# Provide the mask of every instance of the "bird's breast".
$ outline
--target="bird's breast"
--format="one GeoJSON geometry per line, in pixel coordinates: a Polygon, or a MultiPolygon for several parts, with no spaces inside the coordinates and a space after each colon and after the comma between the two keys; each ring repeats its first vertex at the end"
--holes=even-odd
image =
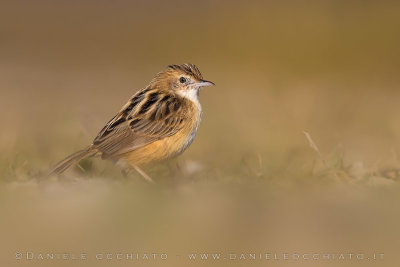
{"type": "Polygon", "coordinates": [[[161,161],[177,156],[185,151],[190,145],[193,141],[198,129],[199,125],[201,121],[202,114],[201,109],[196,106],[192,106],[188,111],[187,118],[183,126],[178,132],[173,135],[154,142],[138,149],[130,152],[126,156],[127,161],[134,165],[145,165],[161,161]]]}
{"type": "Polygon", "coordinates": [[[201,121],[202,115],[201,106],[196,104],[191,110],[186,123],[184,125],[180,131],[173,136],[166,138],[167,146],[175,148],[170,150],[175,152],[175,156],[181,153],[187,149],[193,141],[196,134],[201,121]]]}

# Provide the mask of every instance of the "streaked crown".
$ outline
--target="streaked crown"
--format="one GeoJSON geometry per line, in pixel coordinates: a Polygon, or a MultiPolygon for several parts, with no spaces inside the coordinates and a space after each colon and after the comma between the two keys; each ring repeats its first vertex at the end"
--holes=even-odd
{"type": "Polygon", "coordinates": [[[169,64],[167,72],[168,71],[172,73],[178,73],[185,74],[194,78],[199,81],[203,79],[202,75],[199,69],[193,64],[183,64],[181,65],[170,65],[169,64]]]}

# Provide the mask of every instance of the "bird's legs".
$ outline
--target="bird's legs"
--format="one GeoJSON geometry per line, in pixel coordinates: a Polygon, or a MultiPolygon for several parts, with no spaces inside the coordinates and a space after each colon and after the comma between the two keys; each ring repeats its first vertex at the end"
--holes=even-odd
{"type": "Polygon", "coordinates": [[[133,166],[133,167],[139,174],[143,176],[143,177],[146,181],[151,183],[154,184],[155,184],[154,180],[141,169],[138,166],[134,165],[133,166]]]}
{"type": "Polygon", "coordinates": [[[155,184],[154,180],[142,170],[142,169],[135,165],[129,164],[127,162],[123,161],[118,161],[116,164],[121,168],[121,172],[124,177],[128,177],[130,172],[132,171],[132,167],[148,182],[154,184],[155,184]]]}

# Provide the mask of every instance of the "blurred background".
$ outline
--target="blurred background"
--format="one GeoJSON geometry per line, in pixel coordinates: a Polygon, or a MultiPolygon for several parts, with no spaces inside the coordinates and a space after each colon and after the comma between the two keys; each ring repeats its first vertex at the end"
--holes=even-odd
{"type": "Polygon", "coordinates": [[[2,128],[0,138],[0,262],[3,266],[97,266],[101,265],[220,266],[300,266],[305,265],[326,266],[391,266],[400,261],[399,201],[400,105],[399,77],[400,59],[400,3],[396,1],[137,1],[3,1],[0,5],[0,105],[2,128]],[[203,120],[193,145],[179,158],[147,170],[156,182],[156,186],[147,185],[135,172],[126,179],[113,164],[98,159],[85,160],[61,179],[44,180],[43,176],[52,165],[69,154],[89,144],[104,125],[137,90],[146,86],[155,74],[170,64],[186,63],[196,63],[205,78],[218,85],[202,91],[203,120]],[[385,253],[384,260],[320,260],[308,261],[227,260],[189,261],[187,253],[208,253],[328,253],[385,253]],[[119,253],[168,253],[168,260],[139,261],[95,260],[96,253],[119,253]],[[14,255],[18,251],[40,253],[88,253],[88,260],[15,260],[14,255]]]}

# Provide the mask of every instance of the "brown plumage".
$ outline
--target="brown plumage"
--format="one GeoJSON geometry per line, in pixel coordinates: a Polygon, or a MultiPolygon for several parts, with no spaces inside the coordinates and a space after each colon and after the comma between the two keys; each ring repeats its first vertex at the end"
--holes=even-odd
{"type": "Polygon", "coordinates": [[[214,85],[213,83],[204,80],[198,68],[191,64],[170,65],[165,71],[158,73],[148,86],[134,94],[131,98],[122,108],[106,125],[98,134],[91,145],[86,148],[71,155],[57,164],[50,174],[59,174],[72,165],[87,157],[98,155],[105,159],[127,162],[140,172],[147,179],[151,179],[138,168],[147,164],[161,161],[179,155],[192,143],[201,119],[201,106],[198,100],[199,90],[204,86],[214,85]]]}

